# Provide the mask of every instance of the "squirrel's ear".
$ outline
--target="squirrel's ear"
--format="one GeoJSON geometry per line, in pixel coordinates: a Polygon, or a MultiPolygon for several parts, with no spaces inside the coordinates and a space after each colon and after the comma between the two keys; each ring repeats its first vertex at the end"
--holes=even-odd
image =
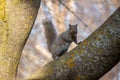
{"type": "Polygon", "coordinates": [[[69,23],[69,28],[71,28],[71,25],[69,23]]]}
{"type": "Polygon", "coordinates": [[[69,23],[69,28],[71,26],[69,23]]]}
{"type": "Polygon", "coordinates": [[[77,28],[77,23],[76,26],[77,28]]]}

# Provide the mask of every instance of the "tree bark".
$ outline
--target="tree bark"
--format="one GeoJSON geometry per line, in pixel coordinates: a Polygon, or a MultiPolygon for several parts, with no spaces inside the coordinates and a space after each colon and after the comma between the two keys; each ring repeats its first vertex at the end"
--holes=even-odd
{"type": "Polygon", "coordinates": [[[36,17],[38,9],[40,4],[40,0],[0,0],[0,80],[13,80],[15,78],[16,74],[16,72],[18,65],[22,50],[27,39],[31,29],[34,21],[36,17]]]}
{"type": "Polygon", "coordinates": [[[103,75],[107,72],[120,61],[120,6],[115,13],[107,19],[99,29],[98,29],[93,33],[85,40],[81,43],[75,48],[61,57],[57,60],[55,60],[49,63],[41,68],[32,75],[27,78],[27,79],[32,80],[97,80],[103,75]]]}

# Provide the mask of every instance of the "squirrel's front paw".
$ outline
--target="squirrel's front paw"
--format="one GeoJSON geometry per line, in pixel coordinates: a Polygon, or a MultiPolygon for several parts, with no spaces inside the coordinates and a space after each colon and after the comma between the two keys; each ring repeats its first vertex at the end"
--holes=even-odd
{"type": "Polygon", "coordinates": [[[55,60],[59,58],[59,56],[54,56],[53,59],[55,60]]]}

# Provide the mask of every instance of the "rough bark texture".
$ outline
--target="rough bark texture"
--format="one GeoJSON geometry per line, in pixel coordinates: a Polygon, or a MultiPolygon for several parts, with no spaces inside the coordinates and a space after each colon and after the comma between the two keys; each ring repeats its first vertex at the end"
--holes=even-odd
{"type": "Polygon", "coordinates": [[[81,43],[74,49],[57,60],[55,60],[49,63],[43,67],[41,68],[28,78],[28,79],[32,80],[36,79],[37,80],[97,80],[103,75],[107,72],[120,61],[120,8],[118,8],[118,9],[112,16],[108,18],[104,24],[85,40],[81,43]]]}
{"type": "Polygon", "coordinates": [[[28,36],[31,29],[34,21],[37,14],[38,9],[40,4],[40,0],[0,0],[0,80],[13,80],[15,78],[16,74],[17,67],[19,62],[20,56],[23,48],[28,36]]]}

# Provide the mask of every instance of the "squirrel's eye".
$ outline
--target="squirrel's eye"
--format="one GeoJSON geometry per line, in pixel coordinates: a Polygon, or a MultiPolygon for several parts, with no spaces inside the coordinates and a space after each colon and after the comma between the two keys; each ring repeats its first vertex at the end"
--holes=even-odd
{"type": "Polygon", "coordinates": [[[73,32],[73,30],[70,30],[70,32],[73,32]]]}

